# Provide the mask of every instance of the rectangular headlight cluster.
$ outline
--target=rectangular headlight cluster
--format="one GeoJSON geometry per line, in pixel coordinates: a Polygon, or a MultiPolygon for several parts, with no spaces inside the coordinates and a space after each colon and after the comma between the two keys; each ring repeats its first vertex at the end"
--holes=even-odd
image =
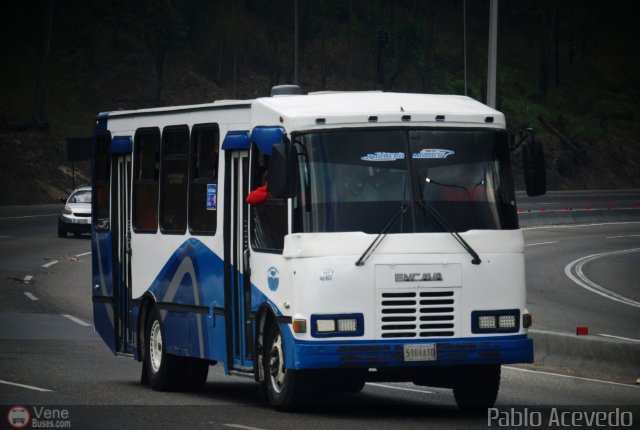
{"type": "Polygon", "coordinates": [[[493,332],[497,333],[506,332],[515,332],[519,331],[519,326],[520,314],[519,310],[516,309],[512,310],[480,311],[472,311],[472,333],[489,333],[493,332]]]}
{"type": "Polygon", "coordinates": [[[328,337],[351,336],[361,336],[364,332],[364,321],[363,314],[347,314],[343,315],[311,315],[311,333],[313,337],[328,337]]]}

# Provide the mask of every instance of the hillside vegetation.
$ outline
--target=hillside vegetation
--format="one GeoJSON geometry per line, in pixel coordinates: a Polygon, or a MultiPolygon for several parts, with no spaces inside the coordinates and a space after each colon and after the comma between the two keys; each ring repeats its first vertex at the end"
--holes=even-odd
{"type": "MultiPolygon", "coordinates": [[[[4,8],[2,19],[2,73],[0,77],[0,184],[0,204],[53,202],[72,189],[71,164],[66,158],[66,137],[91,136],[95,115],[101,111],[208,102],[220,99],[265,97],[273,85],[294,82],[294,0],[165,0],[89,2],[78,0],[27,0],[4,8]]],[[[550,189],[640,188],[639,111],[640,67],[634,34],[640,3],[633,1],[606,2],[590,0],[501,0],[498,37],[498,109],[505,113],[512,134],[524,126],[532,126],[545,145],[550,189]]],[[[365,90],[465,94],[464,65],[463,0],[298,0],[299,54],[298,82],[306,91],[335,90],[365,90]]],[[[481,101],[485,100],[489,5],[487,0],[466,0],[467,94],[481,101]]],[[[88,164],[76,163],[76,184],[88,181],[88,164]]]]}

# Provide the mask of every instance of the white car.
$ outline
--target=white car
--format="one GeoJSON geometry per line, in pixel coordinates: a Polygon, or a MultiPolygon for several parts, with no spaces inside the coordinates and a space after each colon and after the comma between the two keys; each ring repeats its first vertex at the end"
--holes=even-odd
{"type": "Polygon", "coordinates": [[[88,185],[83,185],[73,191],[66,201],[63,211],[58,220],[58,237],[66,237],[68,233],[72,233],[76,236],[80,236],[83,233],[90,233],[91,229],[91,204],[92,188],[88,185]]]}

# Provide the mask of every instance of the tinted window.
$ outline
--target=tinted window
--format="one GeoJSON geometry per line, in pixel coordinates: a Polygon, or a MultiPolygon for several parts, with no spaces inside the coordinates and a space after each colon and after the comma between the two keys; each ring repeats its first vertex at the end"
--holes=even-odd
{"type": "Polygon", "coordinates": [[[141,129],[136,132],[134,144],[134,171],[133,202],[133,227],[135,232],[145,232],[154,233],[157,231],[158,215],[157,216],[158,207],[159,150],[160,140],[160,131],[156,128],[141,129]]]}
{"type": "Polygon", "coordinates": [[[218,187],[217,181],[218,173],[219,139],[219,129],[217,124],[194,125],[191,137],[191,160],[189,198],[189,218],[190,232],[198,234],[214,234],[216,230],[218,187]]]}
{"type": "MultiPolygon", "coordinates": [[[[267,194],[266,199],[262,202],[249,207],[251,219],[252,232],[251,239],[253,248],[257,250],[269,252],[278,253],[282,251],[284,244],[284,238],[287,233],[288,225],[286,200],[272,198],[270,194],[267,194]]],[[[268,172],[267,168],[269,164],[268,157],[261,153],[254,144],[252,148],[251,158],[252,162],[251,171],[251,190],[255,191],[258,187],[266,185],[268,191],[268,172]]]]}
{"type": "Polygon", "coordinates": [[[362,231],[368,233],[378,233],[407,203],[412,210],[403,211],[391,228],[390,233],[446,231],[447,227],[437,220],[436,212],[458,231],[474,229],[514,229],[518,228],[507,138],[504,131],[452,129],[375,129],[313,133],[297,136],[294,147],[297,163],[297,197],[293,200],[294,216],[293,232],[319,232],[362,231]]]}
{"type": "Polygon", "coordinates": [[[162,136],[162,162],[160,186],[161,192],[161,206],[160,225],[163,233],[182,234],[186,231],[187,219],[187,189],[189,128],[185,125],[168,127],[164,128],[162,136]]]}

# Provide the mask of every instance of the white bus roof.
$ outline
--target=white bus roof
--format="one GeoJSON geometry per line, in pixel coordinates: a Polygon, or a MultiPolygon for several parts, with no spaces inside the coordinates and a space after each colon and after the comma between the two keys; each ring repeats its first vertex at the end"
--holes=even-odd
{"type": "Polygon", "coordinates": [[[150,115],[155,115],[182,112],[202,110],[209,110],[239,107],[249,107],[252,101],[253,100],[220,100],[210,103],[176,106],[171,106],[151,108],[139,109],[108,111],[99,113],[98,118],[107,117],[111,118],[116,117],[124,117],[150,115]]]}
{"type": "Polygon", "coordinates": [[[311,93],[307,95],[286,95],[260,98],[253,100],[222,100],[211,103],[202,104],[104,112],[100,113],[97,119],[112,119],[156,116],[215,110],[251,109],[251,127],[260,126],[283,125],[288,131],[297,131],[321,128],[352,127],[372,125],[437,126],[489,127],[502,129],[506,127],[504,115],[496,110],[466,96],[362,91],[358,92],[329,92],[311,93]]]}
{"type": "Polygon", "coordinates": [[[366,124],[370,122],[383,123],[403,123],[414,125],[418,123],[432,123],[445,126],[465,124],[471,126],[483,125],[495,128],[505,128],[505,120],[503,114],[475,100],[465,96],[378,92],[325,92],[306,95],[290,95],[255,99],[252,105],[252,125],[264,125],[281,123],[287,128],[298,130],[323,126],[366,124]]]}

